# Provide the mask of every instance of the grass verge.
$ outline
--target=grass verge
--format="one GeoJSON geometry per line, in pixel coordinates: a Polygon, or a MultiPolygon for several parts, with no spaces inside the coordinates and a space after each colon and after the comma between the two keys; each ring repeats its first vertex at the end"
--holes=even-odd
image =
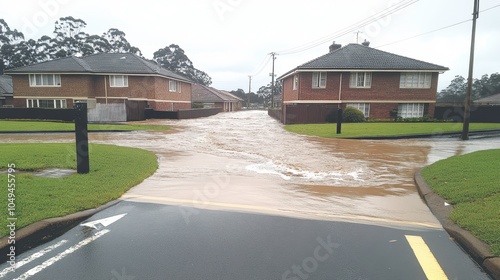
{"type": "MultiPolygon", "coordinates": [[[[38,177],[31,174],[21,172],[53,168],[76,169],[75,144],[37,144],[0,144],[0,170],[6,170],[9,164],[15,164],[15,217],[18,219],[16,225],[18,229],[41,220],[54,217],[59,217],[87,209],[95,208],[120,197],[128,190],[156,172],[158,165],[156,156],[151,152],[135,148],[93,144],[89,145],[90,173],[85,175],[75,174],[59,179],[38,177]]],[[[0,189],[0,208],[0,220],[2,224],[7,223],[8,205],[8,174],[0,174],[0,181],[2,185],[0,189]]],[[[0,236],[7,234],[8,228],[4,226],[0,228],[0,236]]]]}
{"type": "Polygon", "coordinates": [[[477,237],[489,245],[493,254],[500,257],[500,176],[498,175],[500,163],[500,150],[486,150],[460,156],[453,157],[435,163],[427,167],[422,170],[422,175],[433,191],[449,201],[449,202],[455,206],[450,216],[451,220],[463,228],[469,231],[477,237]]]}
{"type": "MultiPolygon", "coordinates": [[[[332,123],[326,124],[308,124],[286,125],[285,128],[288,131],[300,134],[328,138],[351,138],[362,137],[385,136],[411,135],[420,134],[434,134],[452,132],[460,132],[462,129],[462,123],[393,123],[346,123],[342,124],[342,134],[336,134],[336,124],[332,123]]],[[[470,130],[479,130],[500,129],[500,123],[470,123],[470,130]]]]}
{"type": "MultiPolygon", "coordinates": [[[[2,120],[0,123],[0,132],[5,131],[27,132],[32,131],[74,131],[75,125],[71,122],[43,121],[30,121],[2,120]]],[[[89,130],[109,130],[132,131],[139,130],[158,131],[158,130],[162,131],[171,129],[168,126],[156,125],[128,124],[89,124],[88,127],[89,130]]]]}

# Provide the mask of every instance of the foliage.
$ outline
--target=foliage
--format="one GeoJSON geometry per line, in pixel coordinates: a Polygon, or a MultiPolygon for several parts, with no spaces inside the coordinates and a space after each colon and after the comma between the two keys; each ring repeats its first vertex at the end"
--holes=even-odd
{"type": "MultiPolygon", "coordinates": [[[[55,24],[53,36],[43,36],[37,40],[24,40],[24,35],[20,32],[16,30],[12,30],[4,20],[0,18],[0,74],[4,68],[9,69],[69,56],[85,56],[98,53],[132,53],[142,57],[140,49],[131,45],[126,38],[126,34],[122,31],[115,28],[111,28],[106,32],[101,35],[90,35],[84,32],[87,25],[85,21],[68,16],[60,18],[55,24]]],[[[173,44],[154,53],[154,60],[161,66],[178,74],[185,76],[195,82],[205,85],[210,85],[212,82],[210,77],[204,72],[195,68],[192,63],[184,52],[178,45],[173,44]]]]}
{"type": "Polygon", "coordinates": [[[342,121],[348,123],[357,123],[364,122],[365,120],[364,114],[359,109],[349,106],[343,111],[342,116],[342,121]]]}
{"type": "MultiPolygon", "coordinates": [[[[336,124],[306,124],[286,125],[284,128],[288,131],[300,134],[307,135],[329,138],[358,138],[380,136],[397,136],[421,134],[426,134],[439,135],[440,133],[455,132],[462,132],[462,123],[396,123],[392,122],[380,123],[371,123],[346,123],[342,125],[342,134],[336,134],[336,124]]],[[[500,123],[470,123],[470,131],[479,130],[500,129],[500,123]]]]}
{"type": "Polygon", "coordinates": [[[500,256],[500,224],[498,220],[500,213],[500,195],[498,187],[500,184],[500,178],[498,175],[498,166],[500,166],[500,150],[488,150],[459,156],[455,156],[435,163],[423,169],[422,174],[426,181],[434,191],[454,205],[450,218],[460,226],[470,231],[480,239],[489,244],[492,251],[496,256],[500,256]]]}
{"type": "MultiPolygon", "coordinates": [[[[500,73],[497,72],[490,75],[485,74],[479,79],[474,79],[472,87],[472,99],[474,100],[490,96],[495,94],[500,93],[500,73]]],[[[455,76],[455,77],[447,88],[438,93],[437,101],[442,102],[463,102],[465,99],[467,88],[467,81],[464,77],[460,76],[455,76]]]]}
{"type": "MultiPolygon", "coordinates": [[[[44,219],[66,215],[87,209],[98,207],[121,196],[129,189],[153,174],[158,166],[157,158],[152,152],[134,148],[92,144],[89,147],[90,173],[84,175],[76,174],[57,179],[51,178],[38,177],[20,171],[39,170],[53,168],[75,169],[76,165],[75,150],[74,144],[49,144],[31,143],[29,144],[0,144],[2,152],[0,156],[0,169],[6,169],[9,163],[14,163],[16,167],[16,186],[15,190],[17,227],[20,228],[44,219]]],[[[7,187],[0,189],[0,196],[7,197],[7,187]]],[[[7,174],[0,174],[0,182],[7,182],[7,174]]],[[[3,226],[0,230],[0,236],[6,235],[8,229],[3,226]]],[[[1,211],[0,219],[6,220],[7,211],[1,211]]]]}
{"type": "Polygon", "coordinates": [[[197,83],[208,86],[212,84],[211,78],[204,72],[195,68],[194,67],[192,62],[187,56],[182,48],[174,44],[172,44],[159,50],[154,53],[153,60],[159,65],[171,71],[182,75],[197,83]]]}
{"type": "Polygon", "coordinates": [[[432,116],[426,115],[422,117],[407,118],[397,117],[396,118],[395,122],[434,122],[436,121],[432,116]]]}

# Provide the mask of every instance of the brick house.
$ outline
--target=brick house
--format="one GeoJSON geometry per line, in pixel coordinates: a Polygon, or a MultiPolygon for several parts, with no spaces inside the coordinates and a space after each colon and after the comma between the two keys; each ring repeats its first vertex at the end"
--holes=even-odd
{"type": "Polygon", "coordinates": [[[142,109],[149,108],[159,111],[173,111],[191,108],[191,88],[192,82],[186,78],[163,68],[136,55],[128,53],[102,53],[83,57],[68,57],[40,63],[9,70],[5,73],[12,76],[14,95],[13,106],[23,108],[72,108],[75,101],[85,101],[89,104],[125,104],[129,107],[142,109]]]}
{"type": "Polygon", "coordinates": [[[339,108],[345,109],[349,105],[362,111],[367,118],[384,119],[390,119],[392,112],[403,118],[433,115],[435,106],[439,74],[450,69],[445,67],[378,50],[370,47],[368,41],[361,44],[350,44],[343,47],[335,42],[330,47],[330,52],[297,67],[278,78],[283,83],[282,119],[284,123],[316,123],[327,122],[328,118],[339,108]]]}
{"type": "Polygon", "coordinates": [[[240,98],[226,91],[220,90],[210,87],[199,84],[194,84],[192,87],[192,100],[193,104],[201,106],[204,108],[220,108],[224,112],[230,112],[237,111],[241,110],[243,100],[240,98]]]}

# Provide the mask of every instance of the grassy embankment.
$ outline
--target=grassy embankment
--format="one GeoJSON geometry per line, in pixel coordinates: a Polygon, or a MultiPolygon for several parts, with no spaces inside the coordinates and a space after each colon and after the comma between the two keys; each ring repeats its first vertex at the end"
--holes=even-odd
{"type": "MultiPolygon", "coordinates": [[[[18,219],[16,225],[18,229],[40,220],[53,217],[57,217],[100,206],[121,196],[128,190],[153,174],[158,167],[157,158],[153,153],[144,150],[133,148],[93,144],[89,145],[90,173],[85,175],[75,174],[59,179],[39,177],[21,171],[33,171],[53,168],[76,169],[75,144],[41,144],[0,144],[0,170],[7,172],[9,164],[15,164],[15,177],[10,176],[11,182],[15,184],[15,217],[18,219]]],[[[7,221],[8,207],[8,174],[0,174],[0,181],[2,185],[0,189],[0,208],[0,220],[4,225],[7,221]]],[[[3,225],[0,229],[0,236],[7,234],[7,227],[3,225]]]]}
{"type": "MultiPolygon", "coordinates": [[[[25,131],[27,132],[32,131],[74,131],[75,125],[71,122],[43,121],[2,120],[0,123],[0,132],[4,131],[16,131],[20,132],[25,131]]],[[[89,124],[88,127],[89,130],[116,130],[123,131],[146,130],[167,130],[171,129],[167,126],[157,125],[129,124],[89,124]]]]}
{"type": "MultiPolygon", "coordinates": [[[[427,134],[435,134],[451,132],[460,132],[462,129],[462,123],[407,123],[403,122],[374,123],[367,122],[369,123],[346,123],[342,124],[342,134],[336,134],[336,124],[308,124],[288,125],[284,126],[286,130],[292,132],[305,135],[316,136],[328,138],[355,138],[379,136],[393,136],[404,135],[427,134]]],[[[470,130],[483,130],[500,129],[500,123],[470,123],[470,130]]]]}
{"type": "Polygon", "coordinates": [[[452,204],[454,208],[450,216],[451,220],[463,228],[469,231],[477,237],[489,245],[493,254],[500,257],[500,178],[499,174],[500,168],[500,150],[487,150],[454,157],[437,162],[423,169],[422,174],[424,178],[433,190],[452,204]]]}

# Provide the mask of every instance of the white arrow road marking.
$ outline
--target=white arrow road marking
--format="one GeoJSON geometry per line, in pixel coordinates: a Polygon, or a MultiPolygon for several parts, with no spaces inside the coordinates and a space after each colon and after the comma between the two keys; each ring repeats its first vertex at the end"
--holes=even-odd
{"type": "Polygon", "coordinates": [[[83,240],[77,244],[71,247],[59,254],[47,260],[41,264],[29,270],[14,280],[22,280],[27,279],[48,267],[72,253],[85,246],[102,236],[111,231],[106,229],[95,233],[94,235],[83,240]]]}
{"type": "MultiPolygon", "coordinates": [[[[15,263],[15,269],[17,269],[31,262],[32,261],[37,259],[48,253],[53,250],[68,242],[68,240],[63,240],[59,242],[42,250],[35,253],[27,257],[20,261],[15,263]]],[[[9,272],[13,272],[15,271],[12,267],[8,267],[0,272],[0,278],[2,278],[6,276],[9,272]]]]}
{"type": "Polygon", "coordinates": [[[111,224],[117,221],[127,215],[126,213],[124,214],[118,215],[102,219],[85,223],[81,224],[81,226],[97,229],[97,225],[101,224],[102,226],[106,227],[111,224]]]}

